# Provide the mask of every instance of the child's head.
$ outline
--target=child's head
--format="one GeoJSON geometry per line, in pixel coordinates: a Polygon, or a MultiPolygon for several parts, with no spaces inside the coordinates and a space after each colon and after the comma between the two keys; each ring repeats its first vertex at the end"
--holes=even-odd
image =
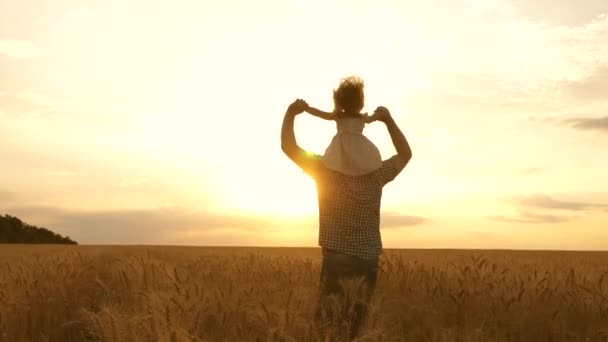
{"type": "Polygon", "coordinates": [[[341,112],[358,113],[363,109],[364,105],[364,91],[363,93],[364,84],[361,78],[355,76],[351,76],[341,80],[339,87],[333,93],[335,111],[339,113],[341,112]]]}

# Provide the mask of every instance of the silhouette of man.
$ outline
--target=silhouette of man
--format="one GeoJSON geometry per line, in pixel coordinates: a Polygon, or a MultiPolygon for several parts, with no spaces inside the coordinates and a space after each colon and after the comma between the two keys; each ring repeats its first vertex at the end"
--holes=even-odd
{"type": "Polygon", "coordinates": [[[385,124],[397,154],[382,162],[382,166],[378,169],[362,176],[350,176],[328,169],[321,160],[321,156],[304,150],[297,144],[294,131],[295,117],[307,109],[308,105],[305,101],[298,99],[287,108],[282,125],[281,140],[282,151],[307,174],[314,179],[317,187],[319,214],[319,234],[318,243],[322,250],[322,260],[319,291],[320,296],[315,315],[315,319],[319,333],[323,335],[337,331],[344,325],[350,338],[356,337],[367,314],[367,307],[375,287],[382,245],[379,227],[382,188],[400,173],[413,156],[407,140],[393,119],[388,109],[379,106],[372,116],[372,120],[381,122],[385,124]],[[349,295],[342,283],[347,279],[360,281],[362,292],[359,297],[349,295]],[[331,296],[338,297],[339,306],[332,305],[331,296]]]}

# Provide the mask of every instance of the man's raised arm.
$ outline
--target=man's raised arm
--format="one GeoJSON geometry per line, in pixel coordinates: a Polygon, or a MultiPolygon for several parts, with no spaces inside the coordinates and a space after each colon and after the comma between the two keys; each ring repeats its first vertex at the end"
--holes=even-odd
{"type": "Polygon", "coordinates": [[[387,108],[383,107],[378,107],[374,114],[375,119],[385,123],[393,144],[398,154],[399,162],[397,166],[401,169],[405,167],[412,157],[412,151],[408,142],[404,135],[392,117],[390,113],[387,108]]]}
{"type": "Polygon", "coordinates": [[[295,136],[294,127],[295,116],[303,112],[308,106],[305,101],[298,99],[289,106],[285,114],[283,121],[281,133],[281,149],[289,158],[306,172],[311,174],[315,171],[318,164],[318,156],[307,152],[298,146],[295,136]]]}
{"type": "Polygon", "coordinates": [[[305,102],[302,100],[298,99],[291,104],[286,111],[283,121],[281,133],[281,146],[282,150],[290,159],[294,160],[300,152],[301,148],[297,144],[295,136],[294,127],[295,116],[303,112],[306,107],[305,102]]]}

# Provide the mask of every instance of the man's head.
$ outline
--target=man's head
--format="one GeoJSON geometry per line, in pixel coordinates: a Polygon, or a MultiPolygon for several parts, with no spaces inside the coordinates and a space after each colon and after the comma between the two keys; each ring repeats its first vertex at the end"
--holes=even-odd
{"type": "Polygon", "coordinates": [[[364,108],[364,84],[361,78],[355,76],[351,76],[341,80],[339,87],[333,92],[334,104],[336,111],[353,112],[359,113],[364,108]]]}

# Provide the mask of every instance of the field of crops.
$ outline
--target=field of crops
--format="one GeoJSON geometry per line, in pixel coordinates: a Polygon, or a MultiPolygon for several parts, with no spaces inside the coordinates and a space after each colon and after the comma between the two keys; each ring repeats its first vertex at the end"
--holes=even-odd
{"type": "MultiPolygon", "coordinates": [[[[319,249],[264,248],[128,247],[62,246],[16,246],[0,245],[0,341],[318,341],[311,319],[316,302],[320,262],[319,249]]],[[[381,260],[381,270],[370,316],[359,340],[365,341],[608,341],[608,253],[592,252],[541,252],[507,251],[387,250],[381,260]]]]}

